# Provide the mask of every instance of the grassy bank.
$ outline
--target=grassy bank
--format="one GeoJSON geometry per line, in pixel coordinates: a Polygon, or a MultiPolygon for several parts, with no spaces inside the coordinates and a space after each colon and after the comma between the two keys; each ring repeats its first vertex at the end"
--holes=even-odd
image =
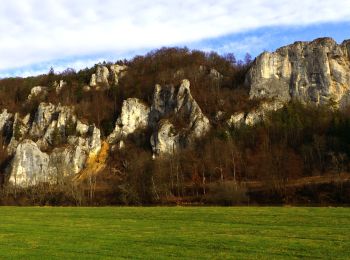
{"type": "Polygon", "coordinates": [[[334,259],[350,258],[350,208],[302,208],[234,207],[230,208],[212,207],[189,208],[177,207],[136,207],[76,208],[0,207],[0,258],[54,258],[58,259],[131,258],[136,259],[173,258],[179,257],[192,259],[255,258],[265,259],[300,258],[304,257],[334,259]]]}

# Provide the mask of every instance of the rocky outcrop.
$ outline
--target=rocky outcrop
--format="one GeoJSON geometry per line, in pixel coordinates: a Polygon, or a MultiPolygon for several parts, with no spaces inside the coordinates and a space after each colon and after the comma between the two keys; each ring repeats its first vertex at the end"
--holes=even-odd
{"type": "Polygon", "coordinates": [[[282,108],[283,108],[284,104],[281,102],[274,101],[272,102],[264,102],[261,104],[255,109],[254,109],[247,113],[242,112],[238,112],[232,115],[226,122],[228,126],[232,128],[233,127],[237,128],[242,126],[244,125],[253,126],[257,124],[262,121],[266,120],[269,114],[270,113],[278,110],[282,108]]]}
{"type": "Polygon", "coordinates": [[[187,80],[183,80],[177,91],[174,86],[164,86],[156,85],[150,115],[150,124],[155,129],[151,139],[152,150],[154,154],[170,154],[186,144],[190,143],[195,139],[203,136],[210,130],[210,124],[208,118],[203,114],[199,106],[190,93],[190,82],[187,80]],[[163,117],[170,117],[185,124],[175,131],[175,127],[169,120],[161,121],[163,117]]]}
{"type": "Polygon", "coordinates": [[[159,127],[151,137],[151,138],[150,142],[152,147],[153,153],[153,159],[154,157],[155,159],[156,155],[167,153],[165,154],[172,154],[179,150],[179,149],[185,145],[182,143],[182,139],[180,135],[176,130],[173,124],[168,121],[169,120],[165,120],[160,122],[159,123],[159,127]]]}
{"type": "MultiPolygon", "coordinates": [[[[68,176],[73,176],[83,170],[89,157],[93,157],[99,154],[102,145],[101,141],[100,130],[94,125],[86,125],[77,119],[73,107],[57,105],[42,102],[39,106],[31,123],[29,114],[22,119],[19,114],[15,114],[12,124],[12,135],[11,140],[7,148],[9,154],[14,154],[14,158],[11,164],[10,170],[10,180],[12,183],[22,187],[34,185],[40,182],[57,182],[68,176]],[[40,165],[42,170],[38,171],[38,165],[40,165]]],[[[9,114],[8,116],[4,110],[2,118],[9,118],[9,114]]]]}
{"type": "Polygon", "coordinates": [[[3,109],[1,114],[0,115],[0,132],[2,132],[10,120],[13,116],[11,113],[8,113],[7,109],[3,109]]]}
{"type": "Polygon", "coordinates": [[[122,140],[126,138],[129,134],[133,133],[137,130],[150,129],[153,133],[150,139],[151,144],[154,155],[163,154],[170,154],[190,143],[195,139],[203,136],[210,130],[210,124],[208,118],[202,112],[199,106],[190,93],[190,82],[187,80],[183,80],[181,85],[177,88],[172,85],[164,86],[156,85],[154,91],[152,103],[150,107],[138,99],[134,98],[127,99],[123,103],[121,114],[117,120],[115,129],[107,139],[108,143],[112,145],[112,151],[116,146],[117,143],[119,147],[124,147],[122,140]],[[181,122],[180,128],[171,120],[181,122]]]}
{"type": "Polygon", "coordinates": [[[283,102],[287,102],[292,99],[319,104],[337,103],[341,108],[349,104],[350,76],[350,55],[349,51],[350,41],[346,41],[339,45],[332,39],[328,38],[323,38],[310,42],[297,42],[289,46],[283,47],[272,53],[266,52],[257,57],[250,70],[247,77],[247,83],[251,85],[250,98],[265,98],[274,99],[283,102]]]}
{"type": "Polygon", "coordinates": [[[96,69],[96,73],[91,76],[90,85],[90,87],[96,88],[97,90],[103,87],[109,87],[109,83],[108,81],[109,75],[109,71],[107,67],[99,65],[96,69]]]}
{"type": "Polygon", "coordinates": [[[112,77],[114,84],[115,85],[117,86],[119,82],[119,80],[125,76],[128,68],[126,65],[121,65],[115,64],[110,66],[110,69],[112,73],[112,77]]]}
{"type": "Polygon", "coordinates": [[[114,130],[107,139],[107,143],[113,144],[125,138],[130,134],[134,133],[137,130],[146,128],[148,125],[150,109],[145,103],[140,100],[136,98],[129,98],[123,102],[121,113],[117,120],[116,125],[114,130]]]}
{"type": "Polygon", "coordinates": [[[83,123],[79,120],[77,120],[76,131],[78,135],[83,136],[87,134],[89,130],[89,126],[88,125],[83,123]]]}
{"type": "Polygon", "coordinates": [[[26,138],[30,128],[30,114],[26,115],[23,119],[20,117],[19,113],[16,113],[13,120],[12,124],[12,128],[9,132],[11,136],[10,141],[10,142],[7,147],[7,151],[9,155],[13,155],[15,151],[20,141],[21,141],[26,138]]]}
{"type": "Polygon", "coordinates": [[[46,87],[40,86],[36,86],[31,89],[31,93],[28,96],[28,100],[33,100],[35,98],[45,98],[47,96],[48,92],[48,88],[46,87]]]}
{"type": "Polygon", "coordinates": [[[52,104],[50,103],[46,103],[42,102],[38,107],[30,132],[30,135],[38,138],[44,135],[46,128],[49,126],[56,111],[56,107],[52,104]]]}
{"type": "Polygon", "coordinates": [[[54,89],[55,87],[56,94],[59,94],[62,90],[67,84],[64,80],[61,80],[58,82],[55,81],[53,85],[54,89]]]}
{"type": "Polygon", "coordinates": [[[48,167],[49,163],[49,156],[45,153],[41,152],[36,143],[30,140],[25,140],[19,144],[16,150],[15,155],[12,161],[11,166],[10,177],[9,182],[14,185],[24,187],[35,185],[42,182],[52,182],[52,176],[49,175],[48,167]]]}

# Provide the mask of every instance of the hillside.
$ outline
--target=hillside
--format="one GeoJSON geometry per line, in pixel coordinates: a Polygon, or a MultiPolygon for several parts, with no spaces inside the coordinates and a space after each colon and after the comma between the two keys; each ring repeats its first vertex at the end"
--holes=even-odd
{"type": "Polygon", "coordinates": [[[309,42],[298,42],[281,48],[272,53],[264,52],[253,61],[248,56],[244,62],[236,60],[233,54],[221,55],[182,48],[163,48],[132,59],[110,63],[105,62],[77,72],[71,69],[56,74],[52,69],[47,75],[25,78],[0,79],[0,125],[2,147],[0,151],[1,169],[0,179],[1,185],[0,204],[79,205],[200,203],[233,205],[249,203],[342,204],[350,202],[349,162],[350,150],[350,112],[349,108],[350,72],[350,40],[339,44],[328,37],[309,42]]]}

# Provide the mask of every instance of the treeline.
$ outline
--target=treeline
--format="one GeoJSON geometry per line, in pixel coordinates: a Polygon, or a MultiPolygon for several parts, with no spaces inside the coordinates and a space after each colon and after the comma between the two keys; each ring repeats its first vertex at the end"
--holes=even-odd
{"type": "Polygon", "coordinates": [[[249,54],[245,61],[236,61],[234,54],[220,55],[214,52],[209,53],[185,48],[163,48],[151,52],[143,56],[137,56],[130,60],[119,61],[116,63],[128,66],[128,73],[119,82],[118,87],[113,87],[105,91],[84,91],[84,86],[89,85],[91,76],[96,70],[96,66],[103,65],[109,67],[112,63],[104,62],[93,67],[84,69],[77,72],[71,68],[59,73],[55,73],[52,68],[47,74],[35,77],[21,78],[10,78],[0,80],[0,110],[5,108],[12,112],[20,112],[23,116],[29,113],[33,114],[39,102],[44,101],[56,104],[70,105],[75,107],[78,117],[94,124],[102,130],[103,136],[107,136],[113,129],[116,117],[119,115],[122,103],[126,99],[130,97],[137,97],[150,104],[155,84],[172,84],[177,85],[185,77],[191,81],[191,92],[207,116],[214,117],[218,110],[233,111],[249,106],[248,93],[248,88],[244,87],[244,80],[251,61],[249,54]],[[26,100],[33,86],[45,86],[49,88],[49,94],[44,98],[40,96],[40,100],[26,100]],[[68,84],[58,95],[53,84],[58,83],[61,79],[68,84]],[[222,77],[216,78],[209,72],[214,68],[222,77]]]}
{"type": "MultiPolygon", "coordinates": [[[[291,203],[298,200],[294,190],[288,189],[288,184],[300,178],[312,176],[336,176],[349,171],[350,164],[350,113],[346,111],[342,112],[326,107],[316,107],[295,102],[289,104],[281,110],[271,113],[266,121],[254,126],[245,126],[230,129],[217,127],[205,138],[199,141],[193,146],[173,156],[159,160],[151,161],[147,152],[136,145],[130,150],[116,152],[109,162],[123,173],[123,183],[119,191],[126,202],[137,204],[167,202],[175,200],[202,203],[232,204],[254,202],[254,198],[249,198],[249,185],[255,182],[259,182],[276,197],[270,199],[270,203],[291,203]]],[[[338,202],[350,201],[344,190],[338,202]]],[[[314,191],[321,194],[322,190],[314,191]]],[[[330,202],[325,199],[325,203],[330,202]]]]}

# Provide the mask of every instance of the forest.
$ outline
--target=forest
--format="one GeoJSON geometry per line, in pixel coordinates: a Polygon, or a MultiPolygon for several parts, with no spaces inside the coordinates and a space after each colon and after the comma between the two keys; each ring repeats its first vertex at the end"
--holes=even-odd
{"type": "MultiPolygon", "coordinates": [[[[109,151],[106,168],[92,177],[80,182],[70,179],[56,185],[43,184],[22,189],[6,186],[7,168],[11,157],[7,153],[5,147],[9,142],[6,131],[2,133],[0,154],[1,166],[0,181],[1,185],[0,204],[13,205],[174,205],[178,204],[185,205],[248,205],[255,204],[268,205],[295,204],[299,205],[350,204],[350,177],[349,173],[350,143],[350,109],[340,111],[331,104],[319,106],[292,101],[279,110],[269,113],[266,120],[251,126],[229,127],[226,122],[231,115],[239,111],[249,112],[263,101],[249,98],[249,87],[244,80],[253,60],[248,53],[243,61],[237,60],[232,53],[222,55],[183,48],[163,48],[129,60],[121,60],[116,63],[128,66],[128,70],[117,86],[102,90],[84,91],[84,86],[88,85],[92,74],[98,65],[78,71],[68,69],[62,72],[55,72],[52,68],[47,74],[28,78],[8,78],[0,80],[0,108],[23,116],[29,113],[32,119],[41,99],[26,100],[33,86],[47,86],[49,90],[44,102],[74,106],[78,119],[95,124],[101,131],[102,138],[107,137],[113,130],[124,100],[135,96],[150,105],[154,86],[170,84],[177,85],[185,78],[191,82],[191,93],[212,125],[210,133],[179,152],[153,160],[149,143],[151,132],[137,131],[128,137],[124,149],[109,151]],[[53,85],[63,79],[68,85],[59,94],[53,85]],[[221,74],[220,80],[213,78],[210,72],[213,68],[221,74]]],[[[183,123],[179,116],[173,123],[180,129],[183,123]]],[[[62,145],[57,135],[56,146],[62,145]]],[[[113,63],[103,62],[107,66],[113,63]]]]}

